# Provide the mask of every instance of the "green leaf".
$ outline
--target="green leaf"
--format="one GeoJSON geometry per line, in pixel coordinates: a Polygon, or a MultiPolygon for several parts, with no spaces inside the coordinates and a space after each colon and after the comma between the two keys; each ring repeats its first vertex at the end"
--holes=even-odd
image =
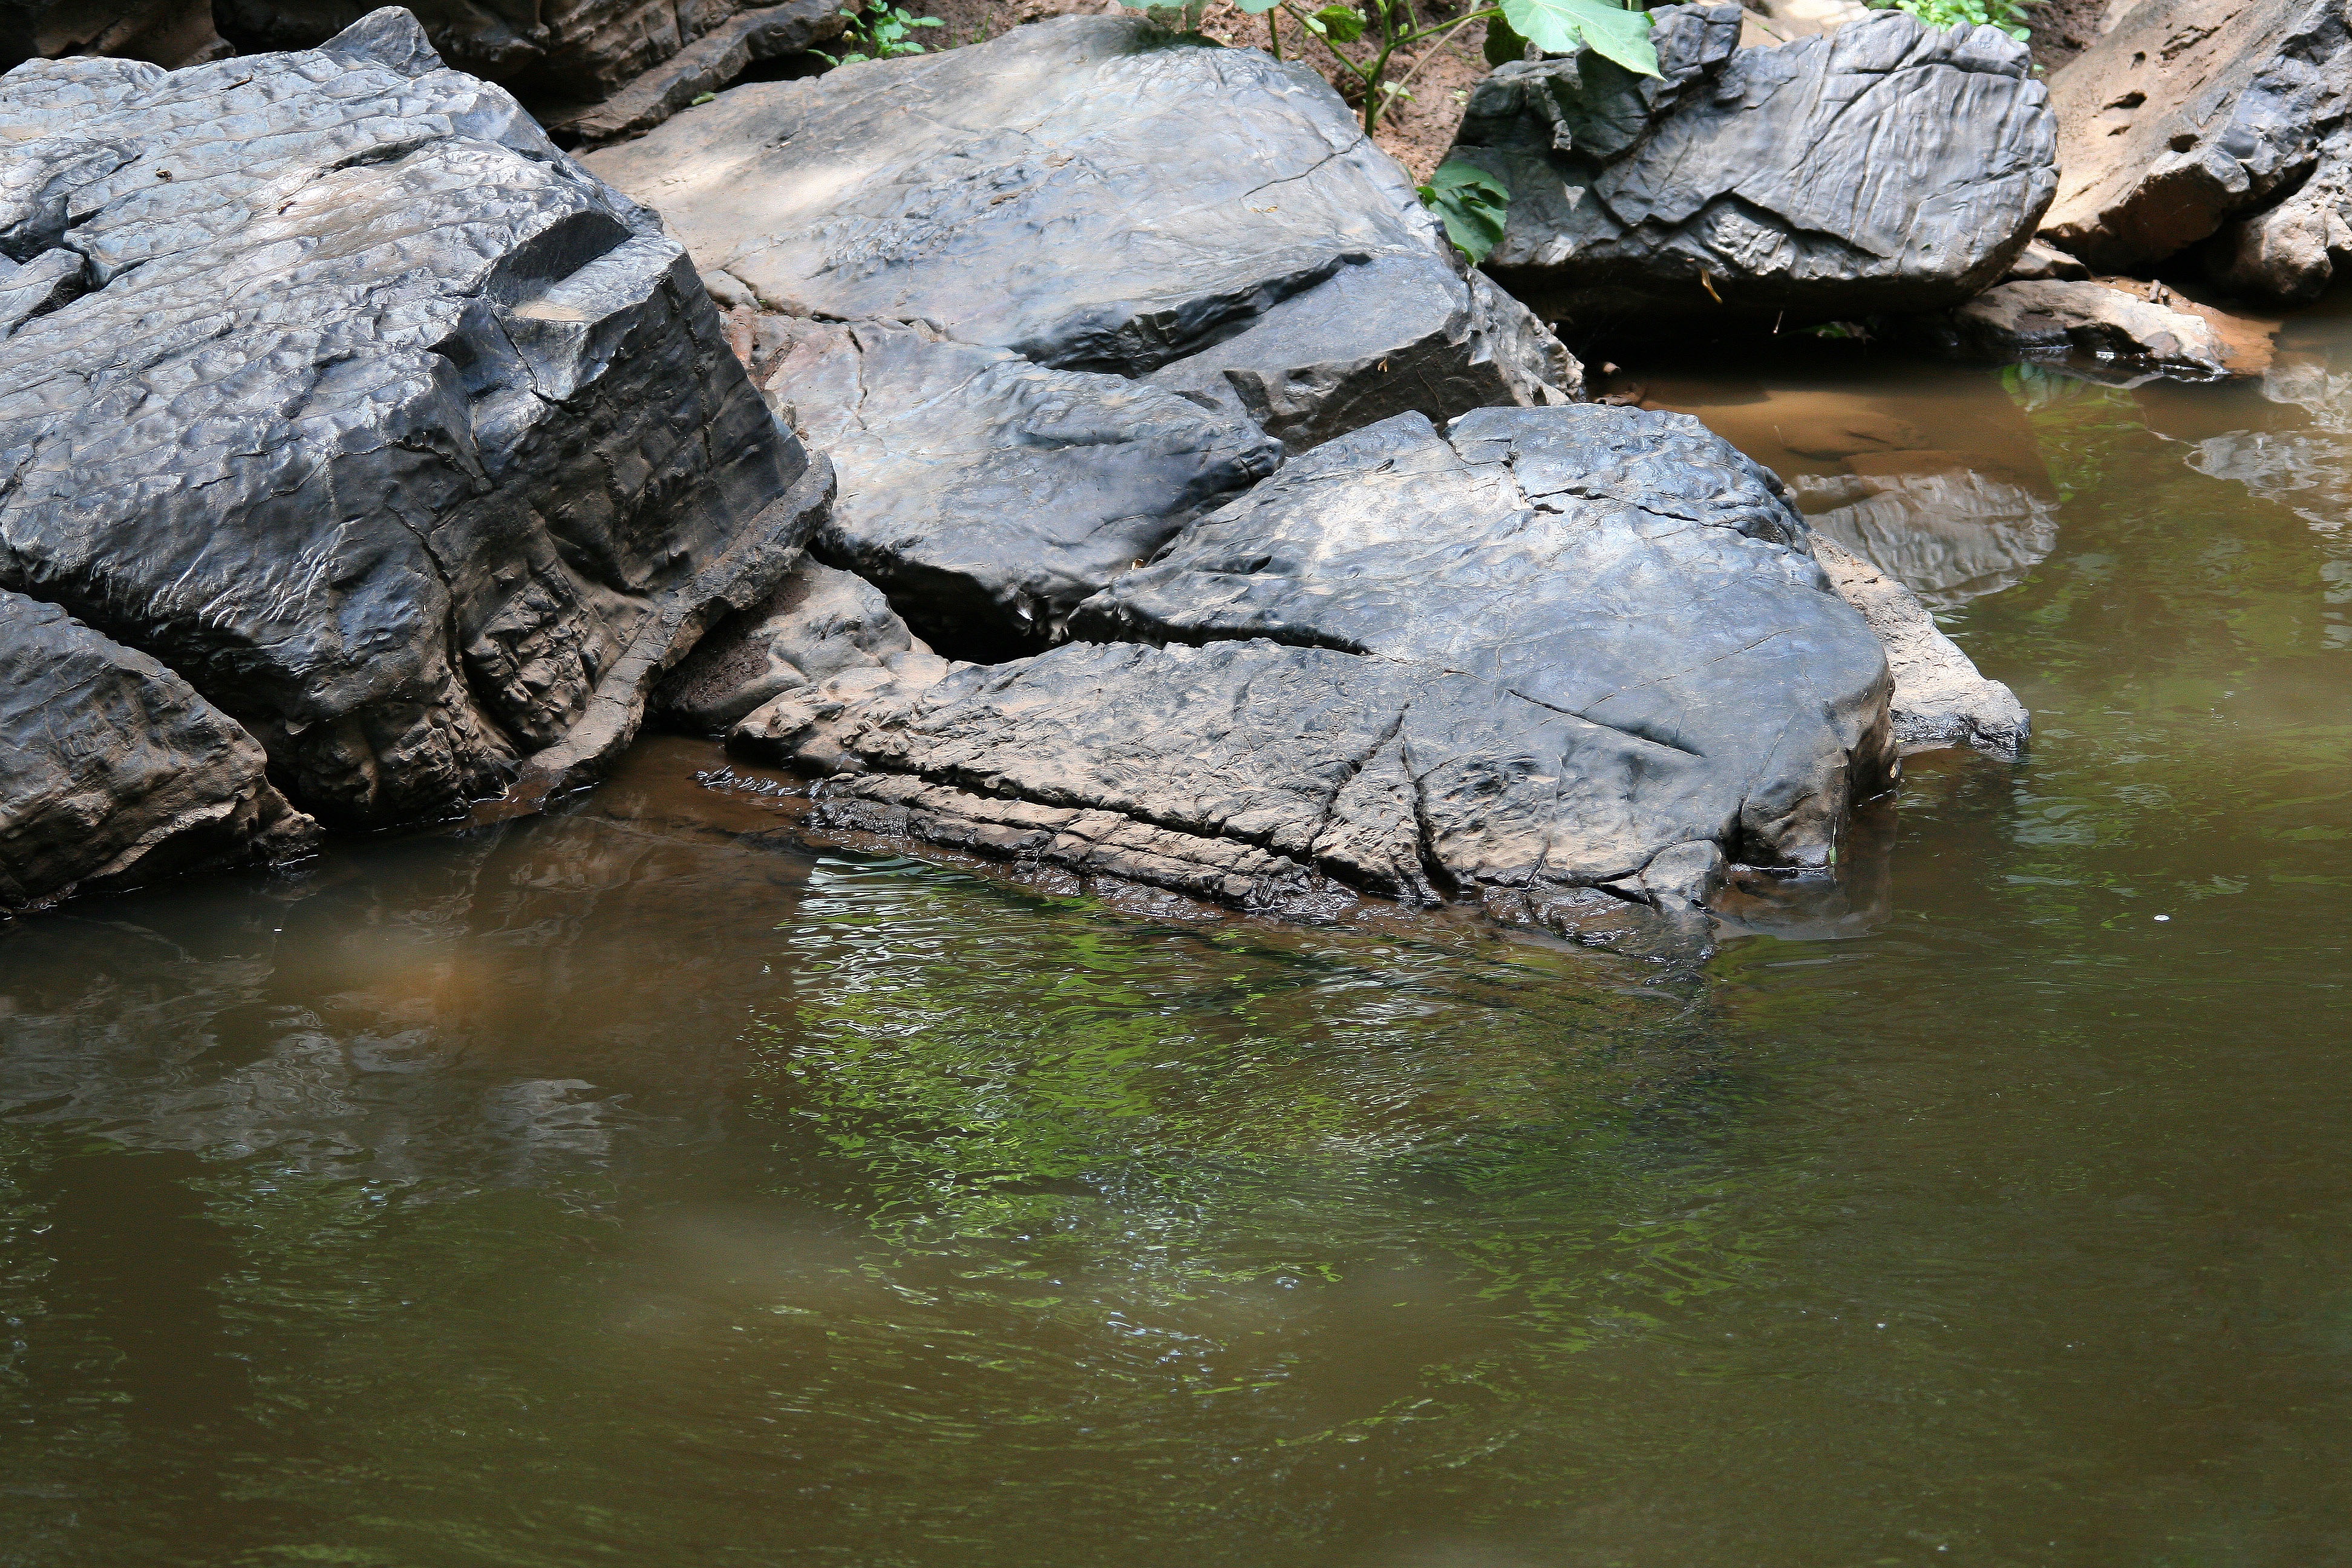
{"type": "Polygon", "coordinates": [[[1651,20],[1646,13],[1624,10],[1606,0],[1500,0],[1505,19],[1515,31],[1548,53],[1566,55],[1582,46],[1639,75],[1658,76],[1655,50],[1649,37],[1651,20]]]}
{"type": "Polygon", "coordinates": [[[909,25],[914,26],[931,27],[940,27],[946,25],[942,19],[931,16],[917,18],[909,18],[909,25]]]}
{"type": "Polygon", "coordinates": [[[1260,15],[1274,8],[1282,0],[1233,0],[1239,10],[1251,15],[1260,15]]]}
{"type": "Polygon", "coordinates": [[[1496,15],[1487,21],[1484,54],[1489,68],[1523,60],[1528,47],[1528,40],[1511,27],[1502,16],[1496,15]]]}
{"type": "Polygon", "coordinates": [[[1343,43],[1353,42],[1361,37],[1366,28],[1366,18],[1360,11],[1344,4],[1332,4],[1314,13],[1313,20],[1322,25],[1317,29],[1343,43]]]}
{"type": "Polygon", "coordinates": [[[1453,160],[1439,166],[1429,184],[1417,188],[1423,205],[1437,213],[1452,242],[1475,265],[1484,261],[1504,236],[1511,194],[1507,186],[1487,171],[1464,161],[1453,160]]]}

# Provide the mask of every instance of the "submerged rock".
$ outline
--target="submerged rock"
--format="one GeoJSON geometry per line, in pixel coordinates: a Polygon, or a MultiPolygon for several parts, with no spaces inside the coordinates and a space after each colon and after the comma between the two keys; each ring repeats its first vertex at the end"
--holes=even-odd
{"type": "Polygon", "coordinates": [[[1937,626],[1930,612],[1903,583],[1817,531],[1812,539],[1813,552],[1839,595],[1861,612],[1887,655],[1894,679],[1891,718],[1895,741],[1906,750],[1967,746],[2001,756],[2016,756],[2031,731],[2028,711],[2007,685],[1983,677],[1963,651],[1937,626]]]}
{"type": "Polygon", "coordinates": [[[156,660],[104,637],[51,605],[0,591],[0,916],[56,900],[78,889],[127,889],[187,870],[299,856],[316,843],[316,828],[266,780],[263,750],[247,733],[156,660]]]}
{"type": "Polygon", "coordinates": [[[1007,350],[944,340],[928,328],[868,322],[848,325],[740,312],[733,321],[759,383],[805,442],[834,458],[841,495],[812,546],[823,559],[877,584],[920,635],[962,657],[996,659],[1041,650],[1061,638],[1070,610],[1112,578],[1152,553],[1184,524],[1276,469],[1283,448],[1242,413],[1213,410],[1148,382],[1039,366],[1007,350]]]}
{"type": "Polygon", "coordinates": [[[2055,188],[2055,127],[2024,47],[1992,26],[1933,28],[1895,11],[1769,48],[1738,49],[1738,8],[1692,5],[1654,12],[1660,78],[1639,78],[1588,51],[1565,58],[1503,65],[1474,92],[1452,153],[1496,173],[1513,191],[1507,233],[1486,263],[1521,296],[1580,321],[1680,314],[1816,320],[1948,308],[1999,280],[2021,253],[2055,188]]]}
{"type": "MultiPolygon", "coordinates": [[[[2323,169],[2307,213],[2334,210],[2319,197],[2344,184],[2325,172],[2342,169],[2343,128],[2352,110],[2352,35],[2338,0],[2145,0],[2054,77],[2050,92],[2061,124],[2062,186],[2042,226],[2043,236],[2098,270],[2144,269],[2214,234],[2226,221],[2270,207],[2323,169]]],[[[2318,257],[2305,255],[2272,273],[2260,238],[2249,249],[2242,235],[2230,240],[2231,256],[2252,258],[2242,281],[2299,298],[2333,242],[2322,221],[2318,257]]],[[[2270,250],[2293,249],[2284,218],[2270,250]]]]}
{"type": "Polygon", "coordinates": [[[1262,418],[1296,449],[1353,425],[1413,408],[1443,419],[1482,402],[1549,403],[1576,394],[1577,369],[1555,339],[1510,299],[1469,278],[1401,169],[1370,142],[1345,104],[1319,79],[1256,54],[1167,39],[1139,18],[1091,16],[1027,26],[982,46],[845,68],[814,79],[746,85],[681,114],[643,139],[590,155],[593,170],[664,213],[707,273],[723,273],[761,310],[844,321],[923,322],[946,339],[1012,352],[1043,367],[1146,377],[1262,418]]]}
{"type": "Polygon", "coordinates": [[[1818,542],[1825,537],[1883,571],[1927,605],[1948,605],[2004,590],[2022,581],[2055,547],[2059,534],[2057,502],[2011,478],[1969,467],[1963,454],[1906,453],[1889,458],[1849,458],[1844,474],[1800,476],[1790,482],[1792,494],[1818,542]]]}
{"type": "Polygon", "coordinates": [[[446,817],[501,789],[526,763],[543,784],[591,771],[634,732],[646,689],[712,619],[768,592],[822,510],[830,483],[751,389],[685,255],[653,218],[560,154],[504,91],[442,67],[406,12],[383,10],[316,51],[247,58],[174,72],[117,58],[32,62],[0,79],[0,247],[41,297],[0,342],[0,441],[11,479],[0,500],[0,585],[50,603],[154,657],[257,739],[296,803],[332,823],[373,826],[446,817]]]}

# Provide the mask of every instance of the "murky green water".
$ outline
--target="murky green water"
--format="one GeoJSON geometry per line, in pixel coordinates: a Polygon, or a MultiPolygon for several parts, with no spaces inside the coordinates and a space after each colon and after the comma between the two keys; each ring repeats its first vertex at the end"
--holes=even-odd
{"type": "Polygon", "coordinates": [[[77,906],[0,937],[0,1564],[1312,1564],[1443,1568],[1924,1563],[2314,1565],[2352,1558],[2352,318],[2299,322],[2267,384],[2113,391],[2043,375],[1825,362],[1650,382],[1790,474],[1823,525],[1898,555],[1974,654],[2036,710],[2028,763],[1916,757],[1880,856],[1803,922],[1727,941],[1702,973],[1446,927],[1313,930],[1111,910],[919,864],[796,853],[767,805],[696,787],[706,747],[651,742],[619,782],[551,820],[344,850],[293,881],[208,882],[77,906]]]}

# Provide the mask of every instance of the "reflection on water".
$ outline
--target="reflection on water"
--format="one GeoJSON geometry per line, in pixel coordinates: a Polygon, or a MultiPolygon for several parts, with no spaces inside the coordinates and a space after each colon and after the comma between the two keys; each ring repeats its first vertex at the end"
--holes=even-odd
{"type": "Polygon", "coordinates": [[[1117,908],[929,865],[801,849],[772,800],[697,787],[708,746],[651,741],[615,783],[544,820],[345,849],[303,876],[153,889],[0,931],[0,1564],[731,1565],[1363,1564],[1365,1568],[1675,1568],[1695,1563],[2309,1564],[2352,1556],[2352,1168],[2343,1158],[2352,888],[2352,674],[2336,542],[2257,491],[2181,461],[2219,436],[2312,434],[2312,412],[2248,386],[2103,388],[2043,374],[1796,360],[1652,390],[1716,423],[1931,593],[1953,635],[2036,711],[2034,749],[2018,768],[1950,752],[1909,758],[1902,798],[1864,823],[1858,870],[1693,969],[1433,923],[1312,927],[1117,908]]]}

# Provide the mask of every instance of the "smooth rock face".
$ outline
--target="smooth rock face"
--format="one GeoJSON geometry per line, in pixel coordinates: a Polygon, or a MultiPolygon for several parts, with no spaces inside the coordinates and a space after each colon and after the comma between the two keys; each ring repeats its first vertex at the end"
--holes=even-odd
{"type": "Polygon", "coordinates": [[[2124,289],[2095,281],[2052,279],[2005,283],[1966,303],[1952,314],[1963,348],[1987,358],[2068,359],[2079,354],[2128,373],[2154,373],[2191,379],[2214,379],[2229,374],[2227,348],[2210,324],[2199,316],[2160,305],[2124,289]]]}
{"type": "Polygon", "coordinates": [[[156,660],[113,642],[52,606],[0,591],[0,915],[38,906],[76,890],[128,888],[187,870],[302,854],[315,842],[316,828],[267,782],[262,749],[250,736],[156,660]]]}
{"type": "Polygon", "coordinates": [[[1936,29],[1893,11],[1770,48],[1738,49],[1738,8],[1691,5],[1653,12],[1662,79],[1637,78],[1593,54],[1502,66],[1474,92],[1452,153],[1497,174],[1514,192],[1506,236],[1486,262],[1520,296],[1582,322],[1671,311],[1720,319],[1726,311],[1801,321],[1950,307],[2000,279],[2024,247],[2055,188],[2055,126],[2022,44],[1990,26],[1936,29]]]}
{"type": "Polygon", "coordinates": [[[672,722],[696,731],[727,735],[731,748],[763,760],[792,763],[815,773],[856,768],[839,748],[841,728],[865,705],[908,699],[933,685],[953,668],[915,637],[877,589],[854,574],[805,560],[768,599],[720,624],[656,691],[655,708],[672,722]]]}
{"type": "Polygon", "coordinates": [[[2043,236],[2098,270],[2144,269],[2214,233],[2230,218],[2267,208],[2310,174],[2352,109],[2352,41],[2341,0],[2144,0],[2054,78],[2050,90],[2061,124],[2062,187],[2042,225],[2043,236]]]}
{"type": "Polygon", "coordinates": [[[1402,171],[1365,138],[1349,109],[1320,79],[1252,51],[1167,43],[1138,18],[1095,16],[1027,26],[982,46],[840,69],[810,80],[744,85],[589,162],[597,174],[662,212],[707,272],[724,271],[766,310],[840,321],[925,321],[948,339],[1010,351],[1044,366],[1144,377],[1204,354],[1170,383],[1268,416],[1295,447],[1346,424],[1414,408],[1444,418],[1479,400],[1551,403],[1575,392],[1574,362],[1519,306],[1466,279],[1402,171]]]}
{"type": "Polygon", "coordinates": [[[1078,637],[1186,642],[1262,637],[1461,672],[1540,709],[1613,730],[1663,762],[1738,858],[1822,865],[1851,801],[1876,791],[1887,777],[1885,658],[1859,616],[1830,592],[1779,482],[1686,416],[1586,406],[1549,411],[1484,410],[1461,417],[1443,437],[1420,416],[1402,416],[1327,445],[1179,538],[1157,561],[1118,580],[1073,618],[1078,637]]]}
{"type": "Polygon", "coordinates": [[[1237,410],[1214,411],[1148,382],[1043,367],[1005,350],[949,341],[922,327],[826,323],[741,311],[730,318],[761,387],[806,443],[831,455],[840,475],[840,499],[812,546],[822,559],[877,584],[919,634],[959,656],[992,660],[1039,651],[1059,640],[1076,604],[1154,552],[1185,523],[1274,471],[1282,447],[1237,410]]]}
{"type": "Polygon", "coordinates": [[[652,218],[559,154],[504,91],[441,68],[406,13],[386,9],[314,53],[249,57],[173,73],[118,58],[32,62],[0,79],[0,254],[66,279],[0,342],[0,585],[44,600],[154,656],[263,742],[276,776],[304,808],[335,823],[378,826],[447,816],[499,790],[524,763],[551,783],[589,769],[629,738],[649,684],[717,616],[769,591],[821,511],[830,483],[751,388],[685,256],[652,218]]]}
{"type": "Polygon", "coordinates": [[[1894,679],[1891,715],[1895,740],[1907,751],[1964,746],[2014,757],[2030,733],[2030,715],[2009,687],[1982,676],[1960,648],[1937,626],[1929,611],[1903,584],[1816,530],[1812,551],[1839,595],[1861,612],[1887,654],[1894,679]]]}

